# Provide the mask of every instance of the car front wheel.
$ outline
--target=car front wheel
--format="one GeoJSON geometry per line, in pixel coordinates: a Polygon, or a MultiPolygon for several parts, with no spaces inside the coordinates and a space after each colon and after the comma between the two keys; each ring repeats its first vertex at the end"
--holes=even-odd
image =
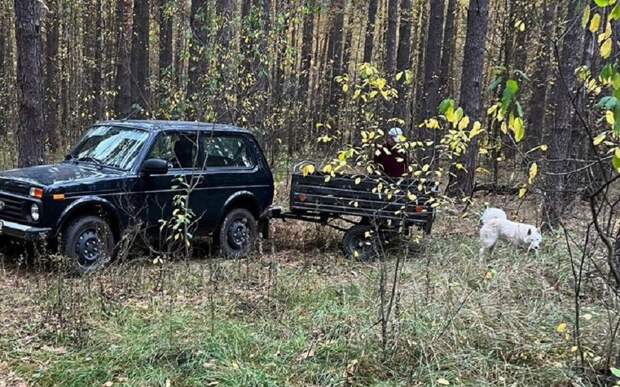
{"type": "Polygon", "coordinates": [[[232,210],[228,213],[221,225],[218,238],[221,251],[226,258],[237,258],[245,256],[250,252],[254,245],[257,234],[257,221],[251,212],[245,209],[240,208],[232,210]]]}
{"type": "Polygon", "coordinates": [[[63,237],[63,243],[61,251],[66,257],[70,259],[70,267],[71,271],[81,274],[89,273],[97,270],[105,265],[112,257],[114,249],[114,238],[109,224],[104,220],[95,216],[87,216],[75,220],[65,229],[63,237]]]}

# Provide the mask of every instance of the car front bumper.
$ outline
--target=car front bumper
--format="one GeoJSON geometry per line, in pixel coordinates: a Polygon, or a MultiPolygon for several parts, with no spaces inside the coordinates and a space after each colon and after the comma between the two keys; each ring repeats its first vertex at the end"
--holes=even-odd
{"type": "Polygon", "coordinates": [[[49,236],[51,232],[51,228],[42,228],[6,221],[0,219],[0,236],[6,236],[26,240],[40,240],[45,239],[49,236]]]}

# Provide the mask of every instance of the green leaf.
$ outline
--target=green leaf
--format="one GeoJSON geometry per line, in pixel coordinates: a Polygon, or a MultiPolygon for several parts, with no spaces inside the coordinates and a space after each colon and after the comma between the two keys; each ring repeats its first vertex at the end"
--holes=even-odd
{"type": "Polygon", "coordinates": [[[594,3],[599,7],[603,8],[609,6],[611,4],[611,0],[594,0],[594,3]]]}
{"type": "Polygon", "coordinates": [[[618,377],[616,378],[620,378],[620,369],[612,367],[610,370],[613,376],[618,377]]]}
{"type": "Polygon", "coordinates": [[[496,91],[497,87],[502,83],[503,79],[502,77],[497,77],[491,84],[488,89],[488,91],[492,92],[496,91]]]}
{"type": "Polygon", "coordinates": [[[609,17],[611,21],[618,20],[620,20],[620,3],[617,3],[612,10],[609,17]]]}
{"type": "Polygon", "coordinates": [[[615,135],[620,135],[620,104],[616,104],[614,111],[614,127],[613,127],[615,135]]]}
{"type": "Polygon", "coordinates": [[[616,97],[612,96],[607,96],[602,98],[601,98],[597,104],[596,103],[595,107],[606,110],[613,110],[618,104],[618,100],[616,97]]]}
{"type": "Polygon", "coordinates": [[[614,168],[617,172],[620,172],[620,148],[616,148],[614,155],[612,159],[612,164],[614,168]]]}
{"type": "Polygon", "coordinates": [[[517,113],[519,117],[523,117],[524,116],[524,112],[522,107],[520,103],[517,101],[516,103],[515,101],[516,110],[517,108],[517,113]]]}
{"type": "Polygon", "coordinates": [[[440,114],[445,115],[446,111],[449,109],[454,107],[455,102],[453,99],[449,98],[445,99],[440,103],[438,110],[440,114]]]}
{"type": "Polygon", "coordinates": [[[506,89],[510,94],[514,96],[518,91],[519,90],[519,86],[517,81],[512,79],[509,79],[506,83],[506,89]]]}

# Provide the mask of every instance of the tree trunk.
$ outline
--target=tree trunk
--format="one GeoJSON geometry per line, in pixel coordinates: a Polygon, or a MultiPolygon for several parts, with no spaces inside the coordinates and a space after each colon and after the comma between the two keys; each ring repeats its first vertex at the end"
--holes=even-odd
{"type": "Polygon", "coordinates": [[[148,92],[149,68],[149,35],[150,27],[149,0],[139,0],[134,2],[133,17],[133,28],[131,58],[131,77],[132,85],[131,90],[132,104],[137,105],[146,110],[150,110],[150,100],[148,92]]]}
{"type": "MultiPolygon", "coordinates": [[[[544,34],[539,34],[540,40],[540,45],[535,60],[534,69],[531,80],[532,90],[531,97],[528,104],[529,112],[526,118],[528,120],[527,133],[525,138],[526,150],[527,151],[541,144],[543,131],[545,125],[544,121],[546,113],[547,99],[547,93],[549,70],[554,39],[544,34]]],[[[547,2],[544,6],[542,31],[552,31],[555,23],[555,17],[558,5],[555,3],[547,2]]],[[[536,152],[532,156],[537,159],[540,152],[536,152]]]]}
{"type": "Polygon", "coordinates": [[[451,72],[451,66],[453,58],[455,35],[455,28],[456,0],[448,0],[448,6],[446,16],[445,26],[443,34],[443,49],[441,58],[440,73],[440,85],[442,97],[453,96],[451,72]]]}
{"type": "Polygon", "coordinates": [[[204,76],[208,70],[206,55],[204,51],[207,43],[207,38],[206,4],[205,0],[192,0],[191,4],[190,27],[192,32],[190,40],[189,61],[187,95],[188,99],[194,103],[193,107],[196,112],[195,116],[189,118],[201,119],[203,108],[195,105],[202,104],[202,102],[197,102],[199,92],[202,88],[201,83],[204,76]]]}
{"type": "MultiPolygon", "coordinates": [[[[221,21],[218,40],[219,55],[226,63],[220,70],[220,76],[221,86],[223,90],[228,90],[232,81],[232,75],[231,62],[233,59],[230,52],[233,35],[233,28],[234,22],[233,18],[234,8],[234,2],[231,0],[218,0],[216,3],[216,12],[221,21]]],[[[235,119],[234,114],[234,106],[230,106],[234,103],[226,91],[220,98],[221,103],[216,104],[215,108],[216,116],[216,120],[228,123],[234,123],[235,119]]]]}
{"type": "Polygon", "coordinates": [[[300,86],[301,91],[300,95],[304,103],[308,101],[308,91],[310,87],[311,71],[312,60],[313,52],[312,53],[313,43],[314,23],[316,8],[315,0],[306,0],[304,10],[303,34],[301,52],[301,63],[300,86]]]}
{"type": "Polygon", "coordinates": [[[388,14],[387,29],[385,37],[385,69],[388,76],[393,76],[396,71],[396,67],[397,45],[398,47],[397,37],[399,13],[399,0],[388,0],[388,14]]]}
{"type": "Polygon", "coordinates": [[[45,101],[45,118],[47,137],[49,142],[50,148],[55,150],[59,148],[58,133],[58,127],[59,89],[59,57],[58,59],[59,45],[60,9],[58,0],[47,1],[48,7],[52,14],[48,21],[46,41],[46,56],[45,101]]]}
{"type": "Polygon", "coordinates": [[[131,53],[132,31],[132,0],[117,0],[117,29],[118,33],[117,40],[116,93],[115,104],[115,112],[122,118],[129,116],[132,110],[131,101],[131,53]]]}
{"type": "Polygon", "coordinates": [[[363,59],[364,62],[368,63],[372,62],[373,56],[373,51],[375,32],[375,26],[377,18],[378,8],[378,0],[368,0],[368,9],[367,22],[365,34],[364,54],[363,59]]]}
{"type": "MultiPolygon", "coordinates": [[[[103,55],[102,55],[104,48],[104,38],[101,33],[95,33],[95,37],[94,42],[95,46],[93,50],[95,64],[91,75],[93,79],[91,79],[93,94],[93,101],[92,110],[95,120],[101,120],[104,116],[104,97],[103,84],[104,64],[103,55]]],[[[103,31],[104,27],[104,18],[101,0],[96,0],[95,4],[97,31],[103,31]]]]}
{"type": "MultiPolygon", "coordinates": [[[[484,59],[488,18],[488,0],[476,0],[470,4],[468,11],[467,28],[467,34],[464,49],[463,67],[460,97],[460,105],[472,121],[478,120],[482,122],[482,102],[484,59]]],[[[478,150],[477,137],[473,137],[465,153],[461,158],[464,169],[451,168],[451,181],[448,188],[448,193],[454,195],[471,195],[474,188],[476,164],[478,150]]]]}
{"type": "MultiPolygon", "coordinates": [[[[396,66],[398,73],[406,70],[411,70],[411,62],[410,58],[411,52],[411,36],[413,12],[412,0],[401,0],[400,12],[401,18],[400,22],[399,41],[396,66]]],[[[407,120],[409,119],[409,98],[407,98],[407,87],[404,83],[405,78],[404,75],[397,84],[397,88],[399,93],[399,99],[396,103],[395,110],[395,115],[400,118],[407,120]]]]}
{"type": "Polygon", "coordinates": [[[159,75],[162,80],[167,74],[170,75],[171,71],[173,71],[173,21],[172,12],[168,12],[170,7],[169,0],[159,0],[159,24],[160,28],[159,43],[159,75]]]}
{"type": "Polygon", "coordinates": [[[329,38],[328,55],[330,66],[330,70],[327,75],[329,78],[330,86],[329,111],[332,118],[337,115],[340,96],[340,88],[333,78],[342,74],[343,70],[343,36],[344,22],[345,0],[333,0],[331,11],[333,18],[329,38]]]}
{"type": "Polygon", "coordinates": [[[19,157],[18,162],[19,167],[25,167],[43,163],[45,159],[44,153],[45,149],[43,138],[45,138],[43,103],[44,98],[41,62],[42,55],[41,32],[40,28],[42,13],[40,3],[36,0],[14,0],[17,55],[17,83],[19,107],[18,142],[19,157]]]}
{"type": "MultiPolygon", "coordinates": [[[[424,61],[424,81],[422,89],[422,93],[418,102],[418,107],[415,122],[420,122],[427,118],[434,116],[441,99],[439,92],[439,76],[441,61],[441,52],[444,12],[444,1],[430,0],[430,16],[426,38],[425,54],[424,61]]],[[[425,150],[419,156],[422,164],[430,163],[432,157],[433,151],[425,150]]],[[[420,128],[420,139],[425,140],[432,139],[433,133],[425,128],[420,128]]]]}
{"type": "Polygon", "coordinates": [[[579,23],[581,4],[581,0],[569,0],[568,9],[564,25],[567,26],[558,60],[558,76],[554,86],[553,95],[555,106],[554,119],[548,122],[554,122],[550,130],[548,138],[548,160],[545,164],[545,193],[543,203],[543,212],[546,222],[545,226],[549,228],[556,227],[559,223],[564,205],[566,192],[565,179],[562,174],[565,170],[565,161],[570,144],[570,134],[572,129],[573,109],[571,102],[575,91],[576,81],[574,71],[580,62],[580,56],[574,54],[581,51],[580,44],[582,33],[579,23]]]}

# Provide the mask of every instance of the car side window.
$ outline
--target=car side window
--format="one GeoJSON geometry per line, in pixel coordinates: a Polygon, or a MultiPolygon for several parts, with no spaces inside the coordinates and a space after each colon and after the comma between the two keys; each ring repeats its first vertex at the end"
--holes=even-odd
{"type": "Polygon", "coordinates": [[[223,135],[207,135],[202,136],[201,145],[206,155],[206,168],[253,168],[256,163],[252,153],[249,148],[249,143],[243,136],[223,135]]]}
{"type": "Polygon", "coordinates": [[[193,133],[185,133],[172,132],[160,134],[152,148],[147,158],[161,159],[168,162],[169,168],[174,169],[201,169],[203,164],[200,160],[198,149],[198,141],[197,134],[193,133]]]}

